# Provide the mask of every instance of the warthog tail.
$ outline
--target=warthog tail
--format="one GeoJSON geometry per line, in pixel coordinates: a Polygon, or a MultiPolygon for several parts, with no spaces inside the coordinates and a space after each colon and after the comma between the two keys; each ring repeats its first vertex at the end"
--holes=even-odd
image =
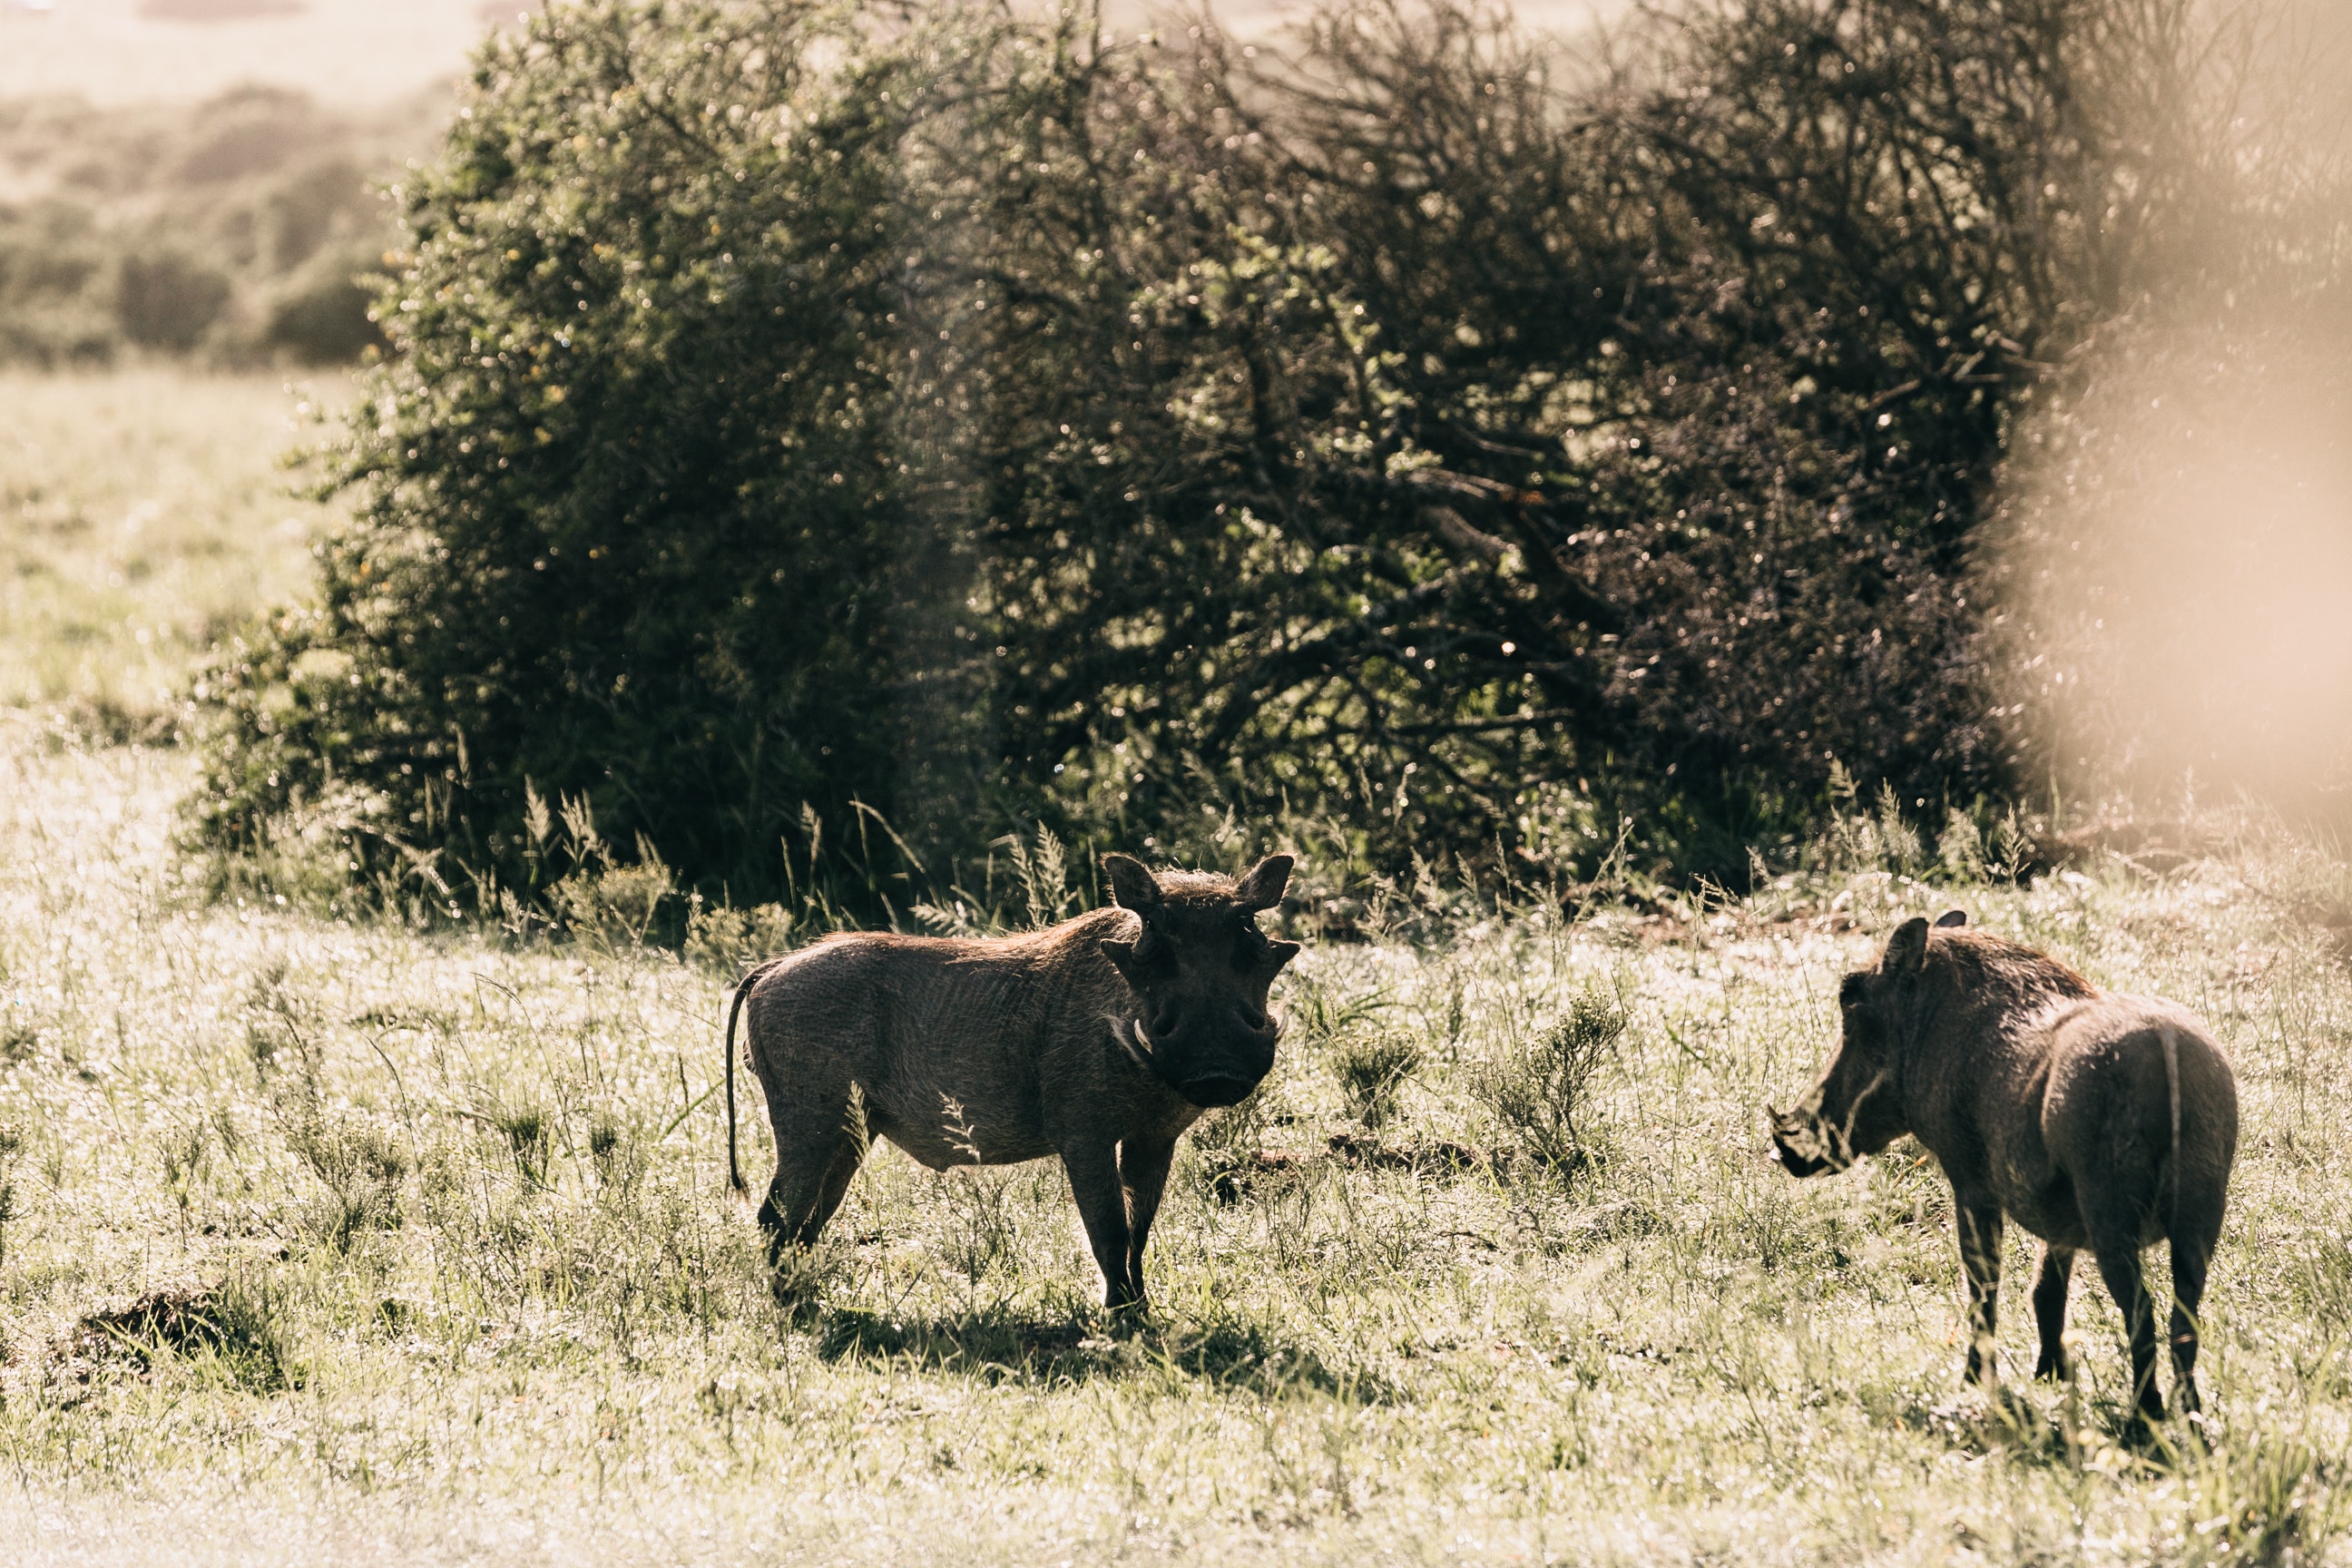
{"type": "Polygon", "coordinates": [[[754,966],[737,983],[729,1010],[723,1038],[726,1059],[725,1069],[729,1184],[737,1196],[748,1198],[748,1189],[739,1167],[735,1081],[736,1056],[733,1047],[737,1020],[753,986],[782,959],[775,957],[754,966]]]}

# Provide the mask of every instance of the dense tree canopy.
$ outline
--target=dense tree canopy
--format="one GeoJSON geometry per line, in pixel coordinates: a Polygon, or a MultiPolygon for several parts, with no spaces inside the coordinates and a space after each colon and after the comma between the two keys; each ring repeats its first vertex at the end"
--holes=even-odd
{"type": "Polygon", "coordinates": [[[955,855],[1027,818],[1169,853],[1195,850],[1228,818],[1321,823],[1379,864],[1441,854],[1570,872],[1605,852],[1627,814],[1655,857],[1693,870],[1738,868],[1744,844],[1802,826],[1838,765],[1926,803],[1999,790],[2008,766],[1969,561],[2016,411],[2076,344],[2145,293],[2147,264],[2192,213],[2181,162],[2148,132],[2190,110],[2177,0],[1733,0],[1637,27],[1604,72],[1471,11],[1360,5],[1328,13],[1285,52],[1234,49],[1202,25],[1138,38],[964,9],[887,26],[796,0],[562,5],[487,54],[441,158],[403,194],[411,249],[380,311],[394,353],[340,450],[359,515],[323,552],[320,602],[257,631],[207,677],[210,833],[238,843],[292,816],[331,816],[357,865],[439,850],[443,871],[531,883],[550,800],[590,803],[601,829],[740,898],[779,886],[812,836],[887,817],[917,856],[955,855]]]}

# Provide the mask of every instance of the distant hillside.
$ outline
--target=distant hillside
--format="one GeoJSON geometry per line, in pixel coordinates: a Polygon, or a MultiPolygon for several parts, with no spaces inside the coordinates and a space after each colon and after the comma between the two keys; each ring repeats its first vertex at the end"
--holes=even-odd
{"type": "Polygon", "coordinates": [[[256,83],[297,89],[347,109],[384,105],[456,77],[492,15],[513,16],[525,0],[485,6],[482,0],[56,0],[46,13],[30,12],[0,0],[0,99],[73,95],[104,105],[203,100],[236,86],[256,83]]]}
{"type": "Polygon", "coordinates": [[[326,362],[352,358],[376,339],[359,275],[378,268],[399,237],[376,186],[406,159],[430,150],[446,106],[438,93],[359,115],[334,112],[300,91],[246,86],[194,106],[97,109],[75,99],[0,101],[0,362],[52,364],[105,362],[125,350],[193,354],[219,363],[326,362]]]}

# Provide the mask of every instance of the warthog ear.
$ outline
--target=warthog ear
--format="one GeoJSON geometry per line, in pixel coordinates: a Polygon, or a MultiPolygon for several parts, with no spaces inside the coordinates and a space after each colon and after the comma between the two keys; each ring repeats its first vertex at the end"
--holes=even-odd
{"type": "Polygon", "coordinates": [[[1882,973],[1890,975],[1899,975],[1916,972],[1924,968],[1928,924],[1924,917],[1916,917],[1904,922],[1888,939],[1881,966],[1882,973]]]}
{"type": "Polygon", "coordinates": [[[1959,928],[1966,925],[1967,918],[1965,910],[1955,909],[1947,912],[1936,921],[1935,924],[1937,929],[1959,928]]]}
{"type": "Polygon", "coordinates": [[[1133,988],[1140,990],[1136,976],[1135,943],[1106,938],[1099,944],[1100,949],[1121,976],[1133,988]]]}
{"type": "Polygon", "coordinates": [[[1158,908],[1163,900],[1158,881],[1141,862],[1122,854],[1106,853],[1102,858],[1102,866],[1108,879],[1115,901],[1121,907],[1139,912],[1158,908]]]}
{"type": "Polygon", "coordinates": [[[1265,858],[1238,880],[1234,896],[1237,904],[1245,910],[1256,911],[1274,908],[1282,900],[1295,863],[1293,856],[1278,854],[1265,858]]]}

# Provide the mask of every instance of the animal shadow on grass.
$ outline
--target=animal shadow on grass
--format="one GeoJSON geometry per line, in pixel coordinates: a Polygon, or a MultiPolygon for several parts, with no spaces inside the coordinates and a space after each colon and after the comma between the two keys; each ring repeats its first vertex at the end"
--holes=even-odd
{"type": "Polygon", "coordinates": [[[909,1321],[863,1310],[833,1310],[818,1336],[817,1352],[826,1361],[866,1360],[975,1375],[993,1384],[1049,1384],[1170,1374],[1268,1395],[1301,1391],[1363,1402],[1384,1402],[1392,1393],[1381,1380],[1339,1373],[1307,1346],[1279,1341],[1260,1325],[1228,1319],[1204,1324],[1145,1321],[1110,1331],[1091,1310],[1059,1317],[1025,1315],[998,1306],[909,1321]]]}
{"type": "Polygon", "coordinates": [[[1514,1152],[1507,1150],[1486,1151],[1448,1140],[1421,1138],[1391,1143],[1374,1134],[1345,1131],[1329,1135],[1320,1152],[1269,1151],[1255,1147],[1213,1150],[1202,1154],[1196,1166],[1202,1191],[1218,1206],[1230,1207],[1248,1200],[1271,1197],[1307,1183],[1324,1171],[1402,1171],[1421,1180],[1437,1184],[1478,1177],[1506,1175],[1514,1169],[1514,1152]]]}
{"type": "Polygon", "coordinates": [[[2005,1384],[1991,1396],[1972,1390],[1932,1405],[1915,1397],[1876,1405],[1871,1413],[1882,1422],[1938,1439],[1974,1457],[2000,1453],[2014,1463],[2079,1469],[2095,1450],[2111,1449],[2163,1468],[2178,1442],[2189,1438],[2187,1426],[2136,1444],[2132,1436],[2131,1408],[2121,1398],[2092,1394],[2078,1387],[2062,1387],[2054,1403],[2044,1410],[2024,1393],[2005,1384]]]}

